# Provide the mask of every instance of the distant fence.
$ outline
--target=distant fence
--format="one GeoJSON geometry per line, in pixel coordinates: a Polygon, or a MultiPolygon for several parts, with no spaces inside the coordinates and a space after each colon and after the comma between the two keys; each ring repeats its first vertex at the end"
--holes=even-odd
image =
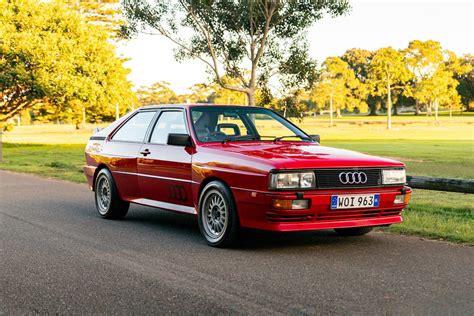
{"type": "Polygon", "coordinates": [[[442,191],[456,192],[465,193],[474,193],[474,180],[460,179],[435,178],[431,177],[419,176],[407,176],[407,182],[409,186],[413,188],[422,189],[442,191]]]}

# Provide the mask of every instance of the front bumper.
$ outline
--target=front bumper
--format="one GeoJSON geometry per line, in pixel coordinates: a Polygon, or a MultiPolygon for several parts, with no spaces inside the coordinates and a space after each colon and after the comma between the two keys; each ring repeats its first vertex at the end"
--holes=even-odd
{"type": "Polygon", "coordinates": [[[238,209],[240,222],[243,227],[275,231],[297,231],[330,229],[388,225],[403,222],[402,211],[407,205],[406,203],[394,204],[394,197],[403,193],[411,195],[411,188],[401,187],[334,190],[307,191],[302,193],[292,192],[254,192],[250,190],[232,188],[238,209]],[[330,208],[330,200],[333,195],[368,194],[375,193],[380,194],[380,204],[376,208],[342,209],[334,210],[330,208]],[[310,199],[310,207],[305,210],[278,210],[272,207],[272,200],[277,199],[298,199],[310,199]]]}

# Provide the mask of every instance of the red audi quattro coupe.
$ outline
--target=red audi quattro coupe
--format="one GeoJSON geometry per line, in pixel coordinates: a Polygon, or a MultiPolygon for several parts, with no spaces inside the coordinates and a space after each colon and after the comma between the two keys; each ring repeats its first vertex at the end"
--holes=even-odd
{"type": "Polygon", "coordinates": [[[130,202],[167,210],[197,215],[200,232],[210,246],[226,246],[236,241],[240,227],[274,231],[295,231],[333,229],[343,236],[367,234],[374,226],[385,226],[403,221],[401,214],[410,197],[411,189],[407,188],[404,163],[345,150],[321,146],[318,137],[309,135],[287,120],[271,110],[259,107],[214,105],[161,105],[144,107],[130,113],[92,136],[86,147],[86,165],[84,169],[90,188],[94,191],[97,210],[102,218],[122,218],[127,214],[130,202]]]}

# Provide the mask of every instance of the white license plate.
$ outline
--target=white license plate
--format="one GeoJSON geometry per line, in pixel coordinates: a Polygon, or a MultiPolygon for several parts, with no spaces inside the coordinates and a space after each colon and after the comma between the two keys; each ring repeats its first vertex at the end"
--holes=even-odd
{"type": "Polygon", "coordinates": [[[362,208],[369,208],[378,207],[380,202],[380,194],[362,194],[360,195],[335,195],[331,196],[331,209],[341,209],[362,208]]]}

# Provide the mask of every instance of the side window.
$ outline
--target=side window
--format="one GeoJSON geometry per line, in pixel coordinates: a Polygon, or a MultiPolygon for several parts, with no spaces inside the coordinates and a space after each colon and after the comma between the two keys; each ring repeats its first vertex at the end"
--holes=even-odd
{"type": "Polygon", "coordinates": [[[114,135],[112,139],[116,141],[141,142],[143,141],[148,127],[156,112],[154,111],[149,111],[145,112],[140,112],[135,115],[120,128],[114,135]]]}
{"type": "Polygon", "coordinates": [[[167,111],[162,113],[156,123],[154,128],[150,139],[150,143],[157,144],[167,144],[169,134],[187,134],[185,123],[184,114],[182,111],[167,111]]]}

